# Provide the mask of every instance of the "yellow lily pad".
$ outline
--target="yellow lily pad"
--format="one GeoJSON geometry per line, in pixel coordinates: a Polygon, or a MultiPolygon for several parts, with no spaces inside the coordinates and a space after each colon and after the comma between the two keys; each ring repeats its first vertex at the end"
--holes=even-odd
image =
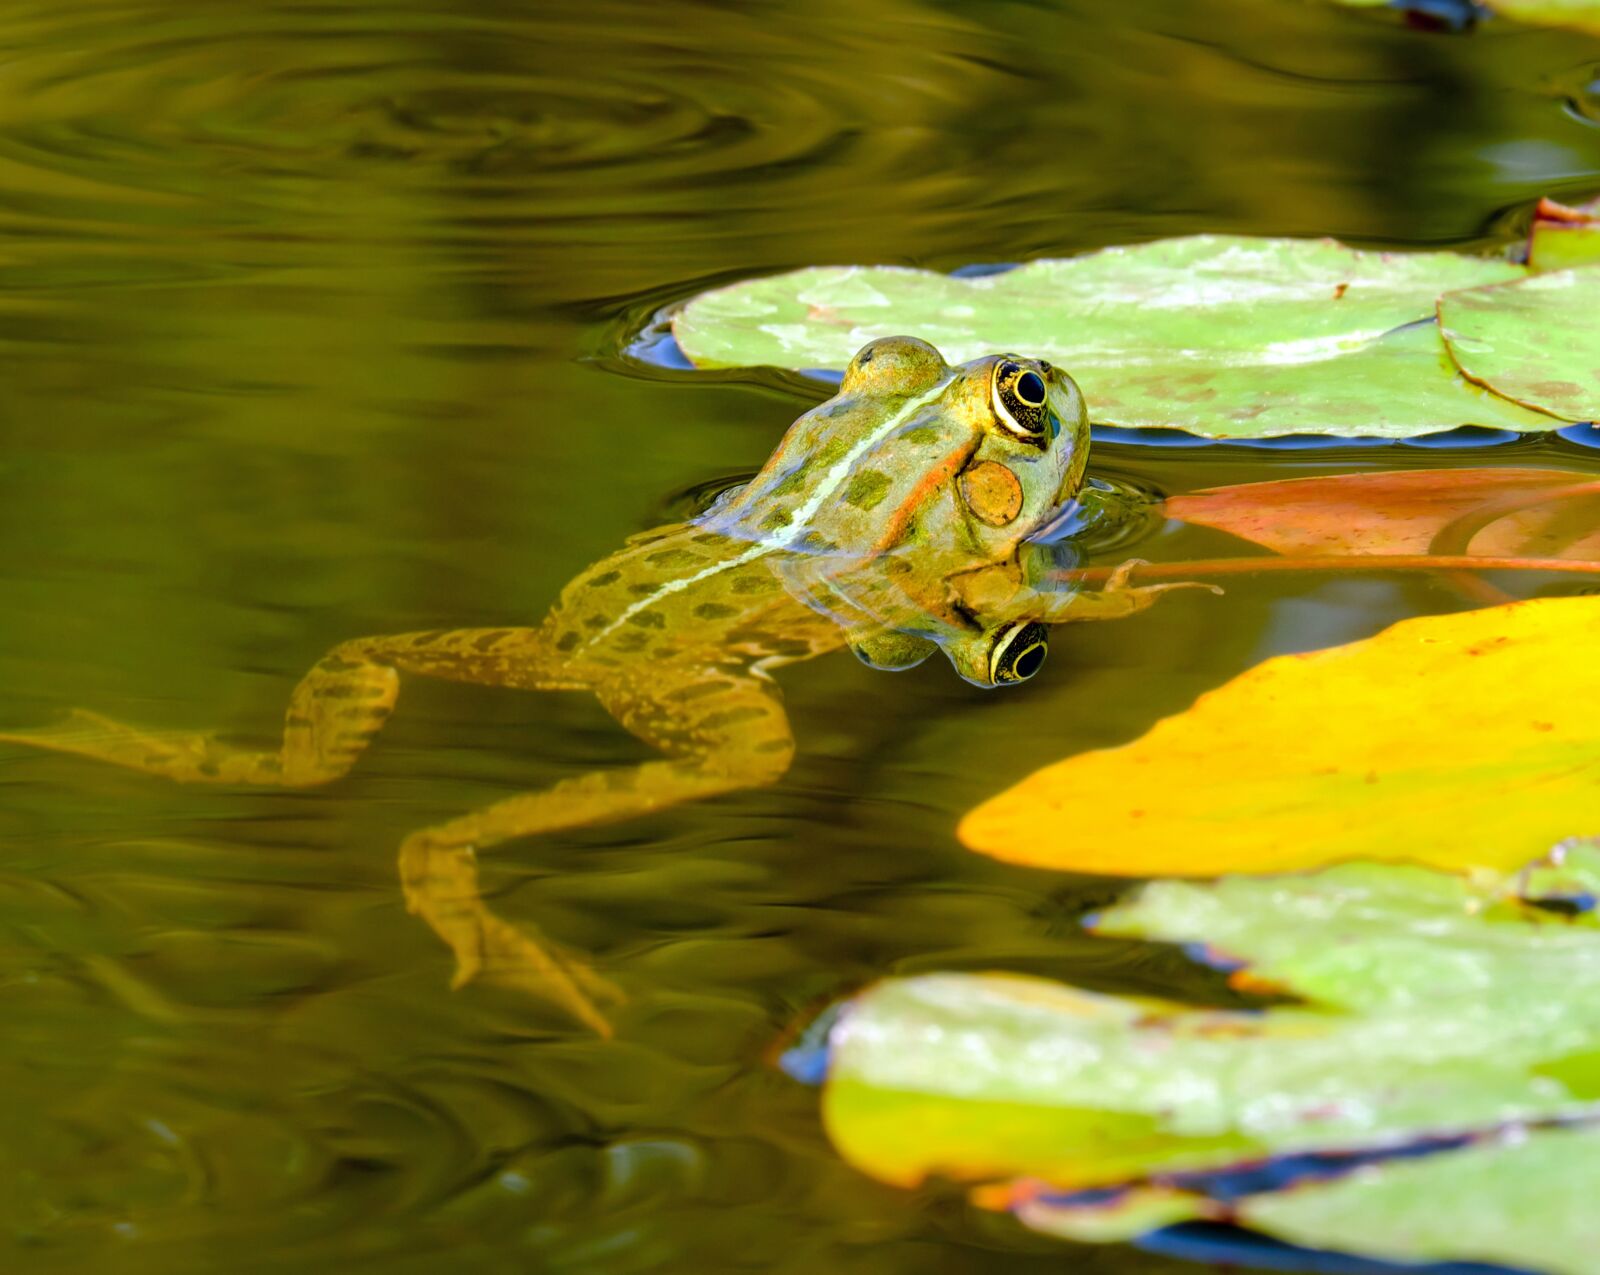
{"type": "Polygon", "coordinates": [[[1064,870],[1143,877],[1296,870],[1348,859],[1406,860],[1449,869],[1515,867],[1565,837],[1600,831],[1600,660],[1600,598],[1546,598],[1460,614],[1406,620],[1370,639],[1327,650],[1275,658],[1248,671],[1126,746],[1084,754],[1046,767],[968,813],[958,830],[964,844],[1003,860],[1064,870]]]}

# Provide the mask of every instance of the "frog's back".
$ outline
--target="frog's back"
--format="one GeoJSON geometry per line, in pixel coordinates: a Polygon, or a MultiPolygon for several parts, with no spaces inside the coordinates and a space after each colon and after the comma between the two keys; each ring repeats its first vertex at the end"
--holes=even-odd
{"type": "Polygon", "coordinates": [[[630,666],[686,661],[750,664],[765,659],[802,659],[840,644],[834,627],[790,596],[778,574],[771,549],[692,524],[672,524],[631,538],[622,549],[585,570],[567,585],[544,623],[551,651],[570,674],[586,681],[604,681],[630,666]]]}
{"type": "Polygon", "coordinates": [[[983,431],[966,402],[948,392],[957,375],[930,345],[906,337],[869,344],[854,359],[837,395],[798,419],[755,479],[707,514],[705,524],[734,535],[797,551],[867,558],[899,542],[910,520],[966,462],[983,431]]]}

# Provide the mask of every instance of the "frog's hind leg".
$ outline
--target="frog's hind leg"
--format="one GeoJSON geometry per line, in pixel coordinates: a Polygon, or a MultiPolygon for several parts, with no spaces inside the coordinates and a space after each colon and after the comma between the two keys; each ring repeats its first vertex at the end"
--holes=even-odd
{"type": "Polygon", "coordinates": [[[401,672],[461,681],[537,689],[568,685],[558,674],[541,630],[501,628],[428,632],[350,640],[335,648],[314,665],[291,694],[279,749],[256,751],[225,744],[208,732],[154,731],[124,724],[85,710],[74,710],[63,724],[34,730],[0,732],[0,740],[91,758],[185,782],[307,787],[329,782],[345,775],[388,717],[396,702],[401,672]]]}
{"type": "Polygon", "coordinates": [[[482,973],[558,1003],[604,1035],[610,1030],[593,999],[608,990],[581,967],[553,956],[541,943],[495,916],[480,898],[475,853],[511,839],[618,821],[734,790],[773,782],[785,772],[793,756],[793,739],[776,685],[758,674],[676,675],[656,668],[653,686],[596,687],[600,700],[632,732],[669,755],[628,769],[589,773],[564,780],[544,790],[504,800],[469,815],[413,833],[401,846],[401,876],[410,910],[424,918],[456,954],[456,986],[482,973]]]}

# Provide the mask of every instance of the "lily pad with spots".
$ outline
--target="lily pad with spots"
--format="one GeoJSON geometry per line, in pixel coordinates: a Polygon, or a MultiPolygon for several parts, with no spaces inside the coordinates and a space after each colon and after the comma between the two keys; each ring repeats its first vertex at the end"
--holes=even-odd
{"type": "Polygon", "coordinates": [[[1188,1218],[1235,1219],[1297,1243],[1409,1260],[1496,1260],[1572,1272],[1600,1271],[1590,1193],[1559,1179],[1563,1171],[1592,1186],[1600,1145],[1587,1125],[1600,1119],[1600,1003],[1583,992],[1600,971],[1600,850],[1577,841],[1521,873],[1466,878],[1407,865],[1347,864],[1314,874],[1153,884],[1097,922],[1099,933],[1179,944],[1235,971],[1235,983],[1295,998],[1260,1010],[1219,1009],[1089,993],[1037,979],[995,975],[933,975],[883,982],[849,1004],[830,1031],[825,1117],[834,1145],[859,1169],[901,1186],[936,1176],[975,1184],[978,1203],[1013,1210],[1032,1227],[1088,1241],[1123,1239],[1188,1218]],[[1495,1171],[1500,1161],[1528,1175],[1512,1188],[1495,1171]]]}
{"type": "Polygon", "coordinates": [[[1574,421],[1600,420],[1600,268],[1589,266],[1534,275],[1514,282],[1449,292],[1439,300],[1441,331],[1453,359],[1469,379],[1526,406],[1574,421]]]}
{"type": "MultiPolygon", "coordinates": [[[[1267,1251],[1274,1269],[1340,1269],[1339,1264],[1316,1260],[1315,1251],[1354,1252],[1366,1259],[1408,1263],[1471,1261],[1501,1264],[1515,1271],[1536,1270],[1561,1275],[1596,1275],[1600,1270],[1600,1247],[1594,1242],[1593,1186],[1600,1174],[1600,1130],[1588,1123],[1573,1127],[1512,1125],[1457,1146],[1374,1158],[1341,1172],[1337,1159],[1326,1164],[1335,1174],[1322,1180],[1299,1181],[1292,1190],[1267,1190],[1222,1201],[1171,1187],[1136,1186],[1112,1193],[1061,1197],[1023,1194],[1009,1206],[1032,1229],[1084,1243],[1136,1239],[1176,1222],[1225,1220],[1315,1252],[1267,1251]]],[[[1236,1265],[1249,1267],[1252,1249],[1247,1231],[1231,1249],[1236,1265]]],[[[1184,1241],[1177,1235],[1152,1247],[1184,1253],[1184,1241]]]]}
{"type": "Polygon", "coordinates": [[[770,365],[795,369],[842,369],[862,343],[904,332],[932,341],[954,362],[1008,349],[1057,361],[1080,381],[1096,423],[1133,428],[1180,429],[1217,439],[1322,434],[1405,437],[1473,425],[1527,432],[1556,428],[1559,422],[1486,392],[1460,376],[1445,351],[1432,316],[1441,293],[1523,278],[1526,269],[1508,262],[1443,252],[1407,254],[1359,251],[1328,241],[1197,236],[1032,263],[997,275],[964,278],[895,267],[820,267],[736,284],[694,297],[674,318],[674,332],[684,353],[699,367],[770,365]]]}
{"type": "Polygon", "coordinates": [[[1509,1129],[1497,1136],[1447,1155],[1393,1160],[1311,1189],[1267,1195],[1245,1201],[1240,1211],[1244,1222],[1291,1242],[1315,1248],[1350,1247],[1355,1235],[1364,1253],[1397,1262],[1447,1261],[1461,1257],[1565,1275],[1593,1275],[1600,1270],[1600,1243],[1596,1242],[1593,1187],[1600,1178],[1600,1128],[1578,1128],[1509,1129]]]}

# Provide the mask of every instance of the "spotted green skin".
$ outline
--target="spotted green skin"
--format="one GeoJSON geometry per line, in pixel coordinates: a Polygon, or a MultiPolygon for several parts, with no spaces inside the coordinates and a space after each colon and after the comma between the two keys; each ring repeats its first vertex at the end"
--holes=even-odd
{"type": "MultiPolygon", "coordinates": [[[[1021,586],[1026,570],[1020,553],[1026,538],[1059,514],[1080,488],[1088,452],[1087,416],[1077,388],[1063,372],[1013,356],[990,356],[950,369],[932,347],[910,338],[887,338],[865,347],[852,362],[836,396],[798,418],[757,476],[695,521],[644,534],[573,580],[545,623],[549,645],[572,684],[593,687],[630,681],[688,683],[695,688],[729,683],[851,644],[869,663],[903,667],[916,660],[875,658],[884,649],[923,657],[942,647],[960,673],[981,685],[993,685],[985,660],[996,631],[1011,617],[980,618],[965,606],[955,582],[983,571],[1010,572],[1021,586]],[[995,365],[1007,359],[1041,371],[1048,387],[1047,407],[1060,427],[1043,445],[1020,440],[998,423],[990,392],[995,365]],[[961,475],[986,461],[1005,465],[1023,493],[1019,512],[1002,526],[991,525],[967,507],[961,475]]],[[[656,707],[654,731],[691,732],[695,715],[683,696],[656,707]]]]}

